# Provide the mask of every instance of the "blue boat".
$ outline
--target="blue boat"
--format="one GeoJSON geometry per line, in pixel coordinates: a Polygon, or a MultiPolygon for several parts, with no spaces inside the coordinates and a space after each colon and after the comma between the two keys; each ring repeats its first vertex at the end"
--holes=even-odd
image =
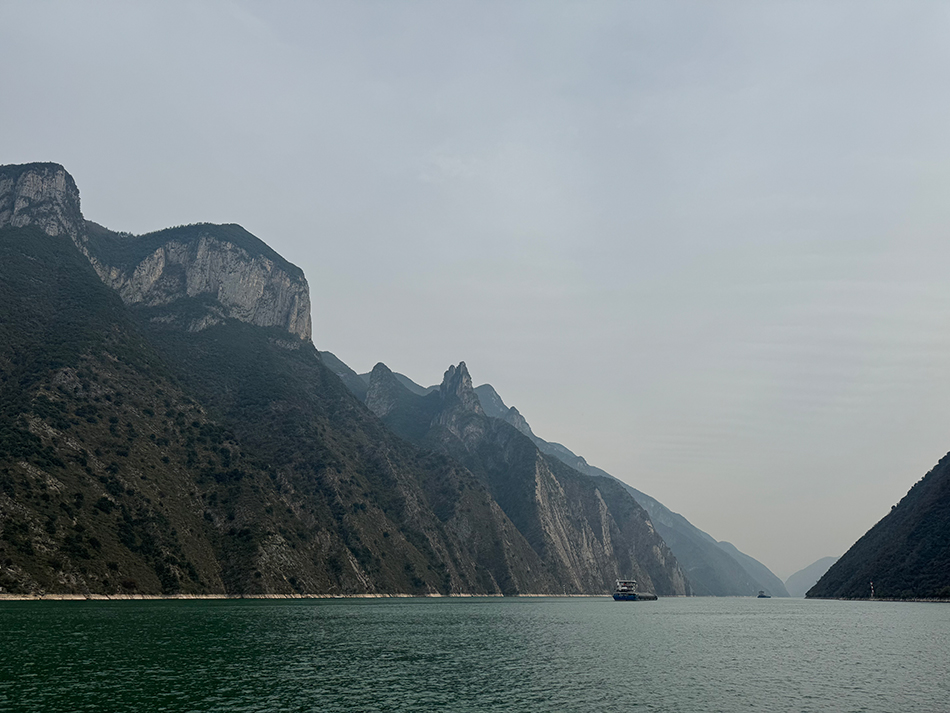
{"type": "Polygon", "coordinates": [[[623,580],[617,579],[613,599],[616,601],[648,601],[657,600],[657,595],[650,593],[645,593],[637,592],[636,580],[623,580]]]}

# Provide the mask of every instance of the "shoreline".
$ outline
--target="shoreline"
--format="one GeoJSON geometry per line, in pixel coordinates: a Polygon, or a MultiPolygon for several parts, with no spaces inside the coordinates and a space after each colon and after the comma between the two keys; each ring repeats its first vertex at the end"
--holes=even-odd
{"type": "Polygon", "coordinates": [[[519,594],[515,595],[462,593],[456,594],[416,594],[398,593],[370,594],[364,593],[342,594],[183,594],[170,595],[148,594],[75,594],[71,593],[17,594],[0,593],[0,602],[11,601],[116,601],[139,600],[308,600],[335,599],[387,599],[391,598],[406,599],[473,598],[594,598],[609,597],[611,594],[519,594]]]}
{"type": "Polygon", "coordinates": [[[829,597],[805,597],[806,600],[815,601],[853,601],[876,602],[924,603],[950,603],[950,599],[946,598],[893,598],[879,597],[869,598],[829,597]]]}

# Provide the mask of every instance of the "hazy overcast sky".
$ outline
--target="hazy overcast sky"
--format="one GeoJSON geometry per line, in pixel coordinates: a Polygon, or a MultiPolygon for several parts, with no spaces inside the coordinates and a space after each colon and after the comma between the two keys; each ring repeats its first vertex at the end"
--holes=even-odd
{"type": "Polygon", "coordinates": [[[564,444],[785,576],[825,555],[840,555],[950,449],[950,199],[950,10],[945,3],[797,2],[64,2],[0,0],[0,163],[58,161],[77,179],[87,219],[136,233],[197,221],[240,223],[304,269],[311,286],[315,343],[362,373],[379,361],[423,384],[437,383],[450,363],[466,360],[476,384],[488,382],[524,414],[538,435],[564,444]]]}

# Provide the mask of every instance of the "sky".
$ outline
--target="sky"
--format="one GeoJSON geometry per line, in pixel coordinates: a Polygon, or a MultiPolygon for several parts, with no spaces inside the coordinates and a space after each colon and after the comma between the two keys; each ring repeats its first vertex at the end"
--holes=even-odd
{"type": "Polygon", "coordinates": [[[447,366],[465,360],[476,384],[489,383],[547,440],[559,442],[769,566],[782,579],[822,557],[842,554],[950,449],[950,240],[950,7],[938,2],[632,2],[173,2],[0,2],[0,163],[58,162],[76,178],[86,219],[136,234],[192,222],[240,223],[306,272],[312,293],[314,343],[363,373],[380,361],[424,385],[439,383],[447,366]]]}

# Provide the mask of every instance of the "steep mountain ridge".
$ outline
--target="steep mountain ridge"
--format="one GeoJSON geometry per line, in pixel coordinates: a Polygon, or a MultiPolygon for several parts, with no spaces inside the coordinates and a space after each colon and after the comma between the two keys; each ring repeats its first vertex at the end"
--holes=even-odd
{"type": "MultiPolygon", "coordinates": [[[[412,393],[423,396],[433,391],[438,390],[439,385],[427,387],[417,384],[404,375],[393,371],[393,375],[398,382],[412,393]]],[[[372,374],[370,373],[360,374],[359,378],[363,380],[365,387],[368,387],[372,374]]]]}
{"type": "Polygon", "coordinates": [[[488,414],[506,421],[531,439],[542,452],[557,459],[579,472],[594,477],[603,477],[617,480],[647,512],[656,529],[673,553],[691,581],[693,594],[719,596],[751,596],[764,589],[774,596],[789,596],[785,586],[766,566],[741,552],[731,544],[718,542],[714,538],[694,526],[683,516],[673,512],[654,498],[618,480],[605,471],[589,464],[585,459],[559,443],[549,442],[535,435],[527,421],[515,407],[508,407],[502,398],[490,384],[476,386],[475,391],[488,414]]]}
{"type": "Polygon", "coordinates": [[[553,592],[605,591],[617,577],[632,577],[661,594],[685,594],[690,590],[674,558],[636,502],[614,480],[589,478],[540,453],[530,439],[509,424],[486,415],[473,388],[465,362],[447,369],[438,392],[417,396],[399,383],[389,369],[380,363],[372,372],[366,403],[400,436],[452,457],[481,479],[559,585],[553,592]]]}
{"type": "Polygon", "coordinates": [[[325,367],[313,345],[281,324],[266,326],[251,323],[219,301],[217,292],[189,297],[187,292],[166,305],[123,299],[98,272],[104,264],[122,269],[124,253],[109,254],[109,241],[135,239],[92,229],[85,235],[102,260],[81,253],[52,205],[35,199],[36,216],[16,200],[12,186],[32,185],[21,167],[1,167],[0,180],[9,180],[4,205],[20,205],[19,212],[7,209],[0,233],[0,287],[3,291],[0,350],[0,587],[18,592],[259,593],[517,593],[549,591],[555,586],[530,546],[477,478],[449,458],[420,450],[396,437],[325,367]],[[221,318],[193,332],[184,319],[156,319],[171,307],[181,311],[220,310],[221,318]]]}

